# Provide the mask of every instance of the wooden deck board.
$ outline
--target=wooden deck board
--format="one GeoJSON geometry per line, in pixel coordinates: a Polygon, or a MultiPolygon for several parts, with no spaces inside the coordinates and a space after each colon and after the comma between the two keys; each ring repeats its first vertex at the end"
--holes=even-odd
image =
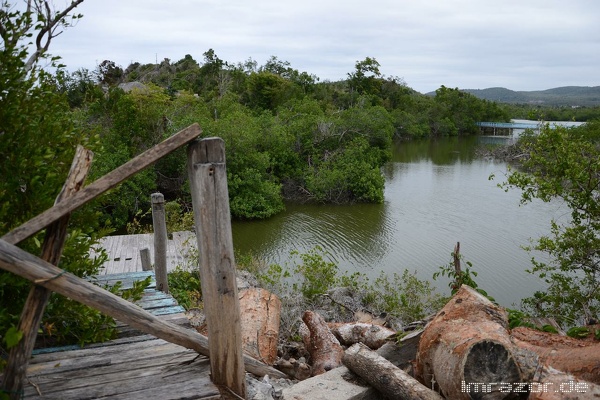
{"type": "MultiPolygon", "coordinates": [[[[218,389],[210,380],[210,365],[208,359],[191,350],[167,342],[151,335],[147,335],[117,321],[117,327],[120,337],[111,341],[89,345],[82,348],[75,346],[67,346],[59,348],[35,350],[27,371],[28,381],[24,389],[24,399],[59,399],[63,400],[110,399],[144,400],[154,398],[163,400],[180,399],[221,399],[218,389]]],[[[146,289],[143,297],[137,304],[163,319],[184,326],[191,326],[182,309],[170,295],[156,291],[155,287],[146,289]]],[[[98,284],[122,281],[124,287],[148,276],[154,276],[152,271],[96,276],[98,284]]]]}
{"type": "Polygon", "coordinates": [[[132,393],[139,392],[154,393],[153,398],[214,398],[220,394],[218,390],[209,380],[209,362],[205,357],[192,362],[197,355],[196,353],[171,344],[156,347],[156,349],[146,347],[139,358],[140,349],[134,352],[129,350],[113,354],[110,358],[99,356],[94,363],[86,356],[86,365],[76,370],[65,371],[60,368],[49,367],[59,371],[54,373],[45,368],[40,375],[30,375],[29,379],[31,383],[25,390],[25,398],[36,398],[40,390],[44,399],[58,399],[67,400],[71,399],[120,398],[133,398],[132,393]],[[163,390],[166,384],[170,386],[169,397],[156,397],[156,390],[163,390]]]}
{"type": "MultiPolygon", "coordinates": [[[[101,239],[100,246],[108,253],[108,259],[104,264],[101,274],[114,274],[136,272],[142,272],[141,258],[139,253],[141,249],[148,248],[150,251],[152,265],[154,262],[153,248],[154,244],[153,234],[137,234],[135,235],[121,235],[109,236],[101,239]]],[[[171,239],[167,240],[167,270],[170,271],[174,269],[179,265],[185,267],[192,263],[193,258],[197,251],[196,239],[193,232],[174,232],[171,239]]]]}

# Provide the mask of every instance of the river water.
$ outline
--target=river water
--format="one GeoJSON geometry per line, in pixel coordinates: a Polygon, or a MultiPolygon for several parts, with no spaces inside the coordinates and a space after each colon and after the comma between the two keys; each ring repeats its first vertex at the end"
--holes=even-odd
{"type": "MultiPolygon", "coordinates": [[[[420,278],[430,280],[439,267],[450,262],[454,245],[460,241],[464,261],[470,261],[478,274],[477,283],[504,306],[518,305],[521,299],[544,287],[542,281],[524,271],[531,266],[531,255],[520,247],[549,231],[551,217],[560,218],[566,214],[562,204],[537,202],[520,206],[520,192],[515,189],[506,192],[496,186],[505,180],[506,163],[476,157],[475,153],[480,137],[469,137],[403,142],[395,144],[392,160],[382,169],[386,179],[384,204],[362,204],[341,206],[288,204],[286,211],[264,221],[233,222],[233,238],[236,251],[243,253],[250,252],[269,263],[286,264],[293,249],[304,253],[318,245],[328,253],[327,259],[336,262],[341,271],[360,271],[373,278],[383,272],[390,275],[406,270],[416,271],[420,278]]],[[[444,294],[448,294],[448,278],[440,278],[432,284],[444,294]]],[[[534,254],[542,259],[544,254],[534,254]]]]}

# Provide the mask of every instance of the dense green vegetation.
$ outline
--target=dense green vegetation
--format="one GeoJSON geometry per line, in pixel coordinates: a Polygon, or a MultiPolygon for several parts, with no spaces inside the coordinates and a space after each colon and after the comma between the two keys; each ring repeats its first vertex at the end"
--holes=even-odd
{"type": "MultiPolygon", "coordinates": [[[[252,59],[235,65],[220,59],[213,50],[207,50],[201,63],[187,55],[176,63],[166,59],[157,65],[133,63],[124,70],[110,61],[103,62],[93,73],[83,70],[71,74],[59,71],[58,90],[68,98],[79,129],[99,137],[101,146],[92,176],[99,177],[144,150],[194,122],[199,122],[206,136],[221,136],[226,143],[231,214],[237,218],[265,218],[283,210],[285,200],[308,201],[328,203],[382,202],[384,181],[379,168],[390,158],[392,139],[475,134],[477,120],[508,120],[508,114],[497,104],[481,100],[460,91],[442,86],[433,98],[419,94],[405,85],[401,78],[381,76],[377,59],[368,57],[357,62],[345,81],[322,82],[314,75],[296,70],[287,62],[272,57],[261,67],[252,59]]],[[[101,200],[102,222],[121,230],[137,211],[147,209],[149,193],[159,190],[170,200],[178,200],[184,207],[189,203],[184,152],[179,152],[140,174],[101,200]]]]}
{"type": "Polygon", "coordinates": [[[553,317],[565,327],[588,323],[599,318],[600,313],[600,122],[594,121],[577,128],[546,128],[538,135],[526,135],[517,145],[519,153],[527,155],[520,170],[513,170],[503,185],[506,189],[515,188],[522,190],[522,202],[526,203],[535,198],[545,201],[559,199],[567,205],[570,211],[570,218],[564,221],[552,221],[550,234],[540,238],[528,248],[547,253],[548,259],[533,259],[530,272],[545,280],[548,286],[547,290],[536,292],[533,297],[525,299],[523,303],[524,309],[533,315],[553,317]]]}
{"type": "MultiPolygon", "coordinates": [[[[101,147],[98,136],[78,128],[74,115],[64,95],[58,93],[56,78],[39,67],[38,63],[45,52],[40,52],[37,57],[29,57],[23,39],[40,29],[48,19],[41,21],[32,13],[12,11],[3,3],[0,9],[1,43],[0,50],[0,237],[51,206],[62,187],[78,143],[98,152],[101,147]]],[[[105,340],[114,337],[114,321],[97,311],[53,293],[47,306],[39,338],[50,344],[70,342],[82,343],[105,340]]],[[[105,258],[101,253],[95,258],[90,257],[90,249],[106,231],[99,223],[99,212],[94,207],[87,207],[73,214],[60,264],[61,268],[78,276],[89,276],[97,273],[105,258]]],[[[15,328],[31,285],[25,280],[1,269],[0,274],[0,349],[3,353],[22,336],[15,328]]],[[[40,254],[43,233],[19,244],[21,248],[33,254],[40,254]]],[[[124,296],[137,296],[137,292],[125,291],[124,296]]],[[[116,293],[122,292],[119,287],[111,289],[116,293]]],[[[0,360],[1,368],[5,357],[0,360]]]]}
{"type": "MultiPolygon", "coordinates": [[[[372,281],[363,273],[350,274],[339,270],[336,264],[325,259],[327,255],[321,248],[317,247],[303,254],[292,252],[290,263],[285,265],[267,265],[247,254],[237,258],[237,269],[249,272],[259,286],[277,295],[282,302],[280,334],[282,340],[297,340],[299,336],[298,330],[303,312],[307,310],[317,310],[328,313],[327,317],[336,321],[353,321],[357,312],[367,312],[374,316],[384,316],[389,325],[399,330],[407,324],[421,320],[440,309],[448,299],[435,291],[430,282],[417,278],[416,273],[406,270],[400,275],[387,276],[382,274],[372,281]]],[[[201,308],[200,280],[197,272],[191,272],[185,266],[169,273],[169,288],[180,304],[188,309],[201,308]]]]}

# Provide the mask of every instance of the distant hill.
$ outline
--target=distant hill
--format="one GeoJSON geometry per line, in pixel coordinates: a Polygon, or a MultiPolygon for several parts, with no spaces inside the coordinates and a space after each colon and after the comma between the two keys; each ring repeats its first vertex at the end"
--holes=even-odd
{"type": "Polygon", "coordinates": [[[515,91],[508,89],[499,87],[483,89],[460,89],[463,91],[472,94],[479,98],[504,103],[536,104],[554,106],[600,106],[600,86],[591,87],[573,86],[566,86],[540,91],[515,91]]]}

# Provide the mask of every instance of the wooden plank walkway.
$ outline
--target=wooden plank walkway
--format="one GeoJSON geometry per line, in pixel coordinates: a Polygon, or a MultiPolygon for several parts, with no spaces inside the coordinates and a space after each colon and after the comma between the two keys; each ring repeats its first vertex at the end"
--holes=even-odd
{"type": "MultiPolygon", "coordinates": [[[[191,350],[167,342],[150,335],[146,335],[123,324],[118,324],[119,338],[108,342],[90,345],[81,348],[77,346],[35,350],[27,371],[28,381],[25,386],[24,399],[57,399],[65,400],[106,399],[120,399],[139,400],[152,398],[164,400],[181,399],[220,399],[222,395],[210,379],[210,365],[208,359],[191,350]]],[[[172,297],[156,290],[155,281],[145,291],[142,299],[136,303],[160,318],[181,325],[191,327],[182,307],[178,305],[172,297]]],[[[140,272],[136,273],[97,276],[98,283],[114,283],[121,280],[124,288],[131,287],[133,281],[143,279],[149,275],[153,276],[153,272],[140,272]]]]}
{"type": "MultiPolygon", "coordinates": [[[[101,239],[100,245],[108,254],[108,259],[101,272],[103,274],[114,274],[132,272],[139,272],[143,271],[140,256],[140,250],[146,248],[150,250],[152,264],[154,264],[154,234],[120,235],[105,237],[101,239]]],[[[179,265],[185,267],[189,266],[197,255],[197,245],[195,233],[188,231],[174,232],[171,239],[167,240],[167,272],[171,271],[179,265]]]]}

